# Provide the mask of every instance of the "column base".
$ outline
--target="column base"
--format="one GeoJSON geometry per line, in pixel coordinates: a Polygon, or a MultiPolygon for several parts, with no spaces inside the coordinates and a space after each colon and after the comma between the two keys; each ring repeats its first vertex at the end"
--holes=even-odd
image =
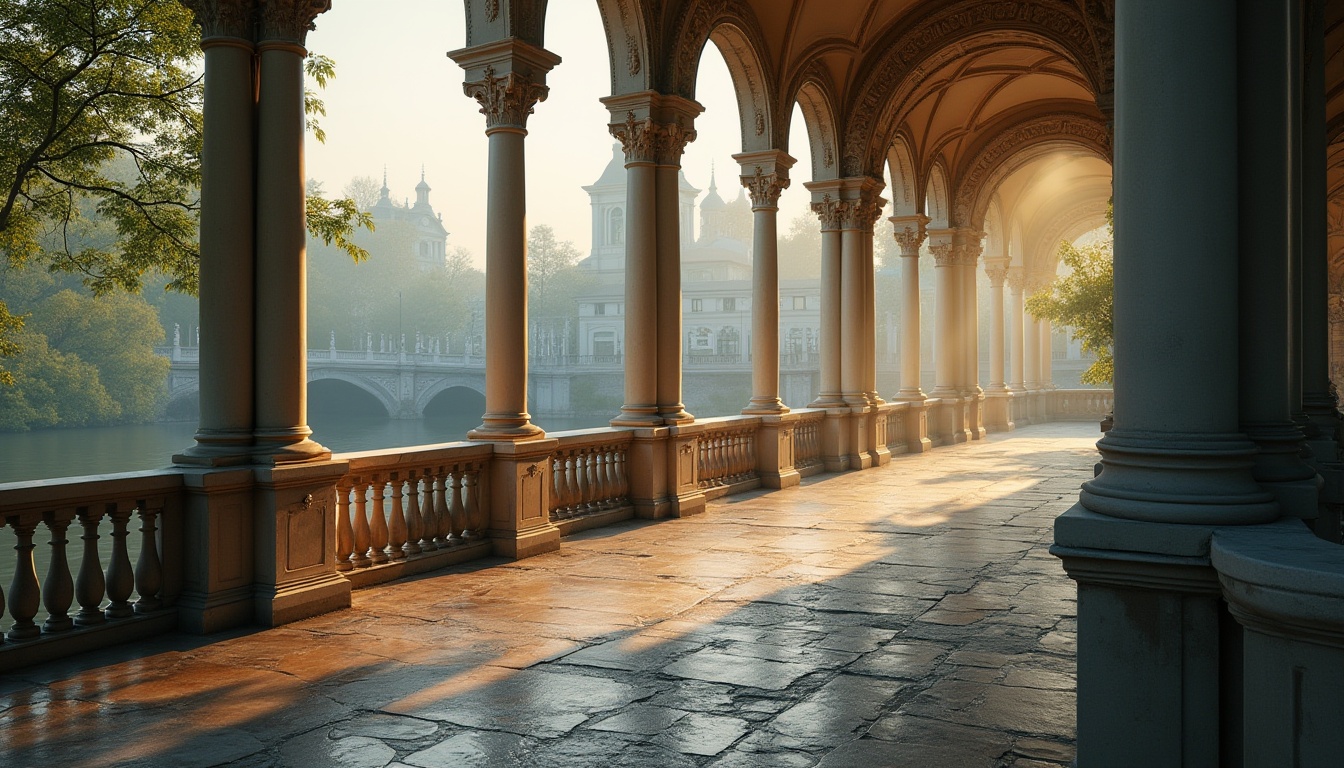
{"type": "Polygon", "coordinates": [[[820,409],[843,407],[845,404],[843,399],[838,393],[820,393],[817,398],[806,406],[807,408],[820,409]]]}
{"type": "Polygon", "coordinates": [[[864,405],[851,407],[848,428],[849,451],[846,458],[850,470],[863,470],[874,466],[874,456],[870,442],[870,425],[873,415],[866,403],[864,405]]]}
{"type": "Polygon", "coordinates": [[[252,463],[253,437],[252,430],[201,430],[197,431],[194,437],[196,443],[178,454],[172,456],[172,463],[177,466],[200,467],[218,467],[242,465],[252,463]]]}
{"type": "Polygon", "coordinates": [[[488,414],[483,417],[482,425],[468,432],[467,439],[478,441],[507,441],[514,442],[544,439],[545,435],[544,430],[530,422],[530,416],[526,414],[505,416],[495,416],[488,414]]]}
{"type": "Polygon", "coordinates": [[[696,419],[693,415],[686,411],[683,405],[677,404],[659,412],[663,423],[668,426],[693,423],[696,419]]]}
{"type": "Polygon", "coordinates": [[[740,412],[744,415],[777,415],[789,413],[790,409],[777,397],[771,398],[752,398],[748,405],[740,412]]]}
{"type": "Polygon", "coordinates": [[[253,623],[252,585],[254,570],[253,532],[254,520],[252,512],[254,475],[251,467],[212,470],[188,470],[181,473],[185,492],[182,525],[183,551],[190,556],[182,558],[183,586],[177,601],[179,627],[188,632],[204,634],[253,623]]]}
{"type": "Polygon", "coordinates": [[[646,406],[640,405],[623,405],[620,413],[609,422],[610,426],[617,427],[646,428],[663,426],[663,419],[656,406],[650,405],[646,406]]]}

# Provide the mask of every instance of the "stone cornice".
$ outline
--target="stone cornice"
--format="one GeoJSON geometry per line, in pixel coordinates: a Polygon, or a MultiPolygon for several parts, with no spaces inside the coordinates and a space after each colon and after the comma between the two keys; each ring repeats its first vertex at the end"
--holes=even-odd
{"type": "Polygon", "coordinates": [[[315,28],[315,18],[331,8],[331,0],[259,0],[260,12],[260,29],[258,37],[259,41],[278,41],[304,45],[307,33],[315,28]]]}
{"type": "Polygon", "coordinates": [[[478,102],[481,106],[480,113],[486,115],[487,131],[503,128],[525,129],[528,115],[532,115],[537,102],[546,100],[549,88],[515,72],[510,72],[498,77],[493,66],[486,66],[482,80],[463,82],[464,93],[478,102]]]}

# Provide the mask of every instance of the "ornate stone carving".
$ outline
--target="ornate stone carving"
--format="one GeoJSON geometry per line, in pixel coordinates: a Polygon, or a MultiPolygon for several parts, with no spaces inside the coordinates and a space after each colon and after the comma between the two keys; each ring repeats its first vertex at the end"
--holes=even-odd
{"type": "Polygon", "coordinates": [[[834,199],[827,193],[821,201],[811,203],[811,210],[819,216],[822,230],[835,230],[840,228],[843,213],[840,201],[834,199]]]}
{"type": "Polygon", "coordinates": [[[642,68],[638,44],[636,40],[632,37],[627,35],[626,37],[628,68],[628,73],[631,77],[638,75],[642,68]]]}
{"type": "Polygon", "coordinates": [[[1328,309],[1329,323],[1337,325],[1344,324],[1344,295],[1333,293],[1329,296],[1328,305],[1328,309]]]}
{"type": "Polygon", "coordinates": [[[662,165],[679,165],[681,156],[687,143],[694,140],[696,133],[693,129],[687,129],[677,124],[663,124],[654,122],[651,118],[637,120],[633,112],[628,112],[625,123],[609,125],[610,133],[621,143],[628,162],[650,162],[662,165]]]}
{"type": "Polygon", "coordinates": [[[926,216],[908,217],[903,220],[893,220],[893,237],[901,249],[901,256],[906,257],[918,257],[920,248],[927,236],[926,226],[929,220],[926,216]]]}
{"type": "Polygon", "coordinates": [[[463,83],[464,94],[475,99],[481,106],[480,112],[487,117],[487,130],[504,127],[525,128],[527,116],[533,113],[536,102],[545,100],[548,94],[548,87],[533,82],[515,73],[509,73],[502,77],[496,77],[494,67],[486,67],[483,80],[463,83]]]}
{"type": "Polygon", "coordinates": [[[1009,269],[1006,263],[999,262],[986,262],[986,273],[991,283],[991,286],[997,288],[1002,287],[1008,274],[1009,269]]]}
{"type": "Polygon", "coordinates": [[[955,246],[950,242],[940,242],[935,244],[931,244],[929,248],[934,257],[936,266],[940,267],[955,266],[957,256],[955,246]]]}
{"type": "Polygon", "coordinates": [[[307,33],[315,29],[315,18],[331,8],[331,0],[260,0],[261,18],[261,31],[259,37],[261,41],[275,40],[295,43],[301,45],[305,43],[307,33]]]}
{"type": "Polygon", "coordinates": [[[203,40],[218,37],[242,38],[249,40],[253,39],[255,19],[255,5],[253,0],[182,0],[183,4],[194,13],[196,22],[201,26],[203,40]]]}
{"type": "Polygon", "coordinates": [[[842,228],[849,229],[856,229],[869,233],[873,231],[874,224],[881,214],[882,206],[878,198],[865,196],[863,198],[846,202],[842,222],[842,228]]]}
{"type": "Polygon", "coordinates": [[[741,177],[742,183],[747,190],[752,202],[753,209],[760,208],[777,208],[779,196],[784,189],[788,188],[790,181],[786,176],[782,178],[776,173],[765,173],[759,164],[755,169],[754,175],[741,177]]]}
{"type": "Polygon", "coordinates": [[[486,0],[485,7],[487,22],[494,22],[498,19],[500,11],[500,0],[486,0]]]}
{"type": "Polygon", "coordinates": [[[1012,293],[1022,293],[1026,288],[1026,282],[1025,275],[1021,267],[1009,267],[1007,270],[1007,283],[1012,293]]]}

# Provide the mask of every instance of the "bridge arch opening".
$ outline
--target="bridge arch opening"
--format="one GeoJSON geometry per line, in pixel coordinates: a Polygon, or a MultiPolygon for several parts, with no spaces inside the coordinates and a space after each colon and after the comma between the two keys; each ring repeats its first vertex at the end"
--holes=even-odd
{"type": "Polygon", "coordinates": [[[473,389],[463,386],[453,386],[445,389],[434,396],[424,407],[424,417],[431,420],[456,422],[463,421],[478,421],[486,409],[485,395],[473,389]]]}
{"type": "Polygon", "coordinates": [[[192,391],[175,396],[169,400],[164,409],[164,419],[168,421],[194,421],[200,417],[199,392],[192,391]]]}
{"type": "Polygon", "coordinates": [[[308,409],[310,420],[314,418],[318,419],[351,416],[387,418],[390,414],[382,402],[373,394],[352,383],[338,379],[321,379],[308,382],[308,409]]]}

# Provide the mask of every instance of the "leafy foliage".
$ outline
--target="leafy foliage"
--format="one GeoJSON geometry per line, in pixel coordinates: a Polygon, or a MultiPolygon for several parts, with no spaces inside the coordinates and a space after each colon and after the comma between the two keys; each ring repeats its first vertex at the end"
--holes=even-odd
{"type": "Polygon", "coordinates": [[[1069,274],[1058,278],[1046,289],[1030,297],[1027,302],[1027,310],[1035,317],[1051,321],[1054,325],[1071,327],[1073,338],[1081,342],[1082,350],[1096,354],[1096,361],[1080,376],[1083,383],[1096,385],[1112,383],[1114,374],[1114,364],[1112,354],[1114,333],[1113,316],[1113,240],[1109,238],[1079,247],[1067,242],[1061,243],[1058,255],[1060,262],[1069,268],[1069,274]]]}

